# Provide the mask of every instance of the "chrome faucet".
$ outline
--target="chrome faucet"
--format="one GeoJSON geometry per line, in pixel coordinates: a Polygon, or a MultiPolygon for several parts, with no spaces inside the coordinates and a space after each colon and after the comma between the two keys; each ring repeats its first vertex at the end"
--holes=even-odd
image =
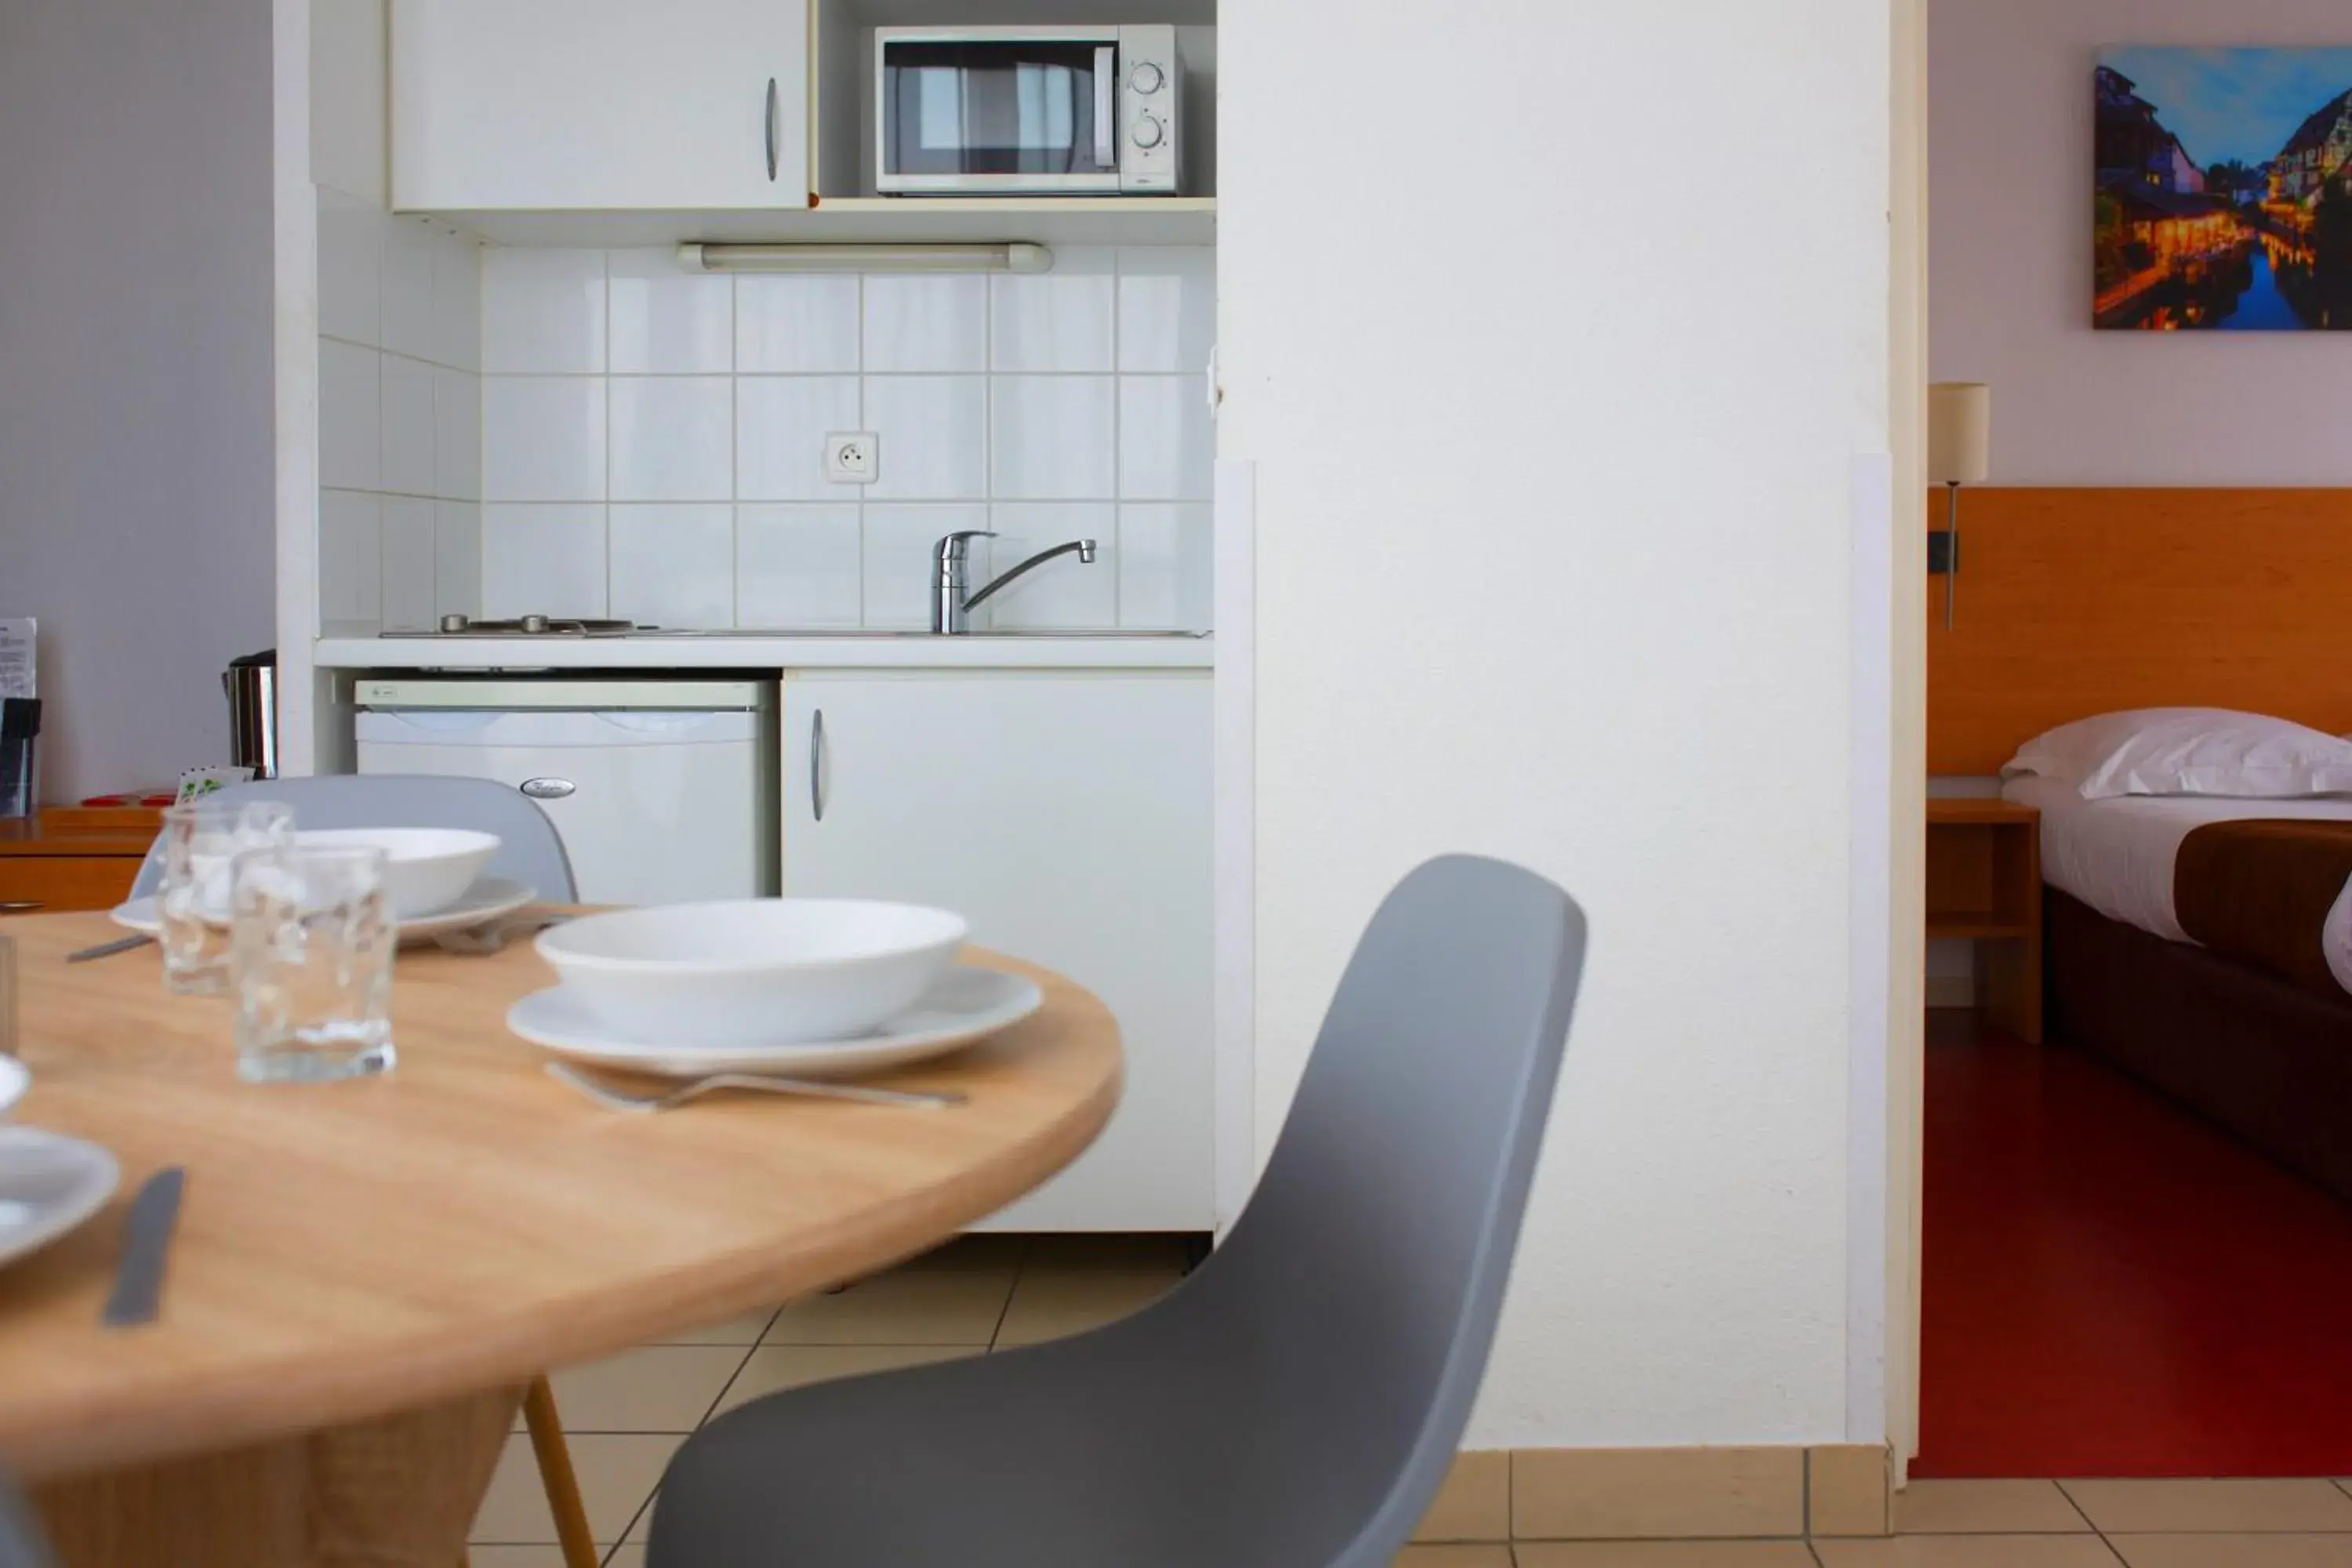
{"type": "Polygon", "coordinates": [[[950,533],[939,540],[934,550],[932,633],[943,635],[963,635],[969,632],[969,612],[1025,574],[1059,555],[1076,552],[1082,563],[1093,563],[1097,556],[1097,542],[1092,539],[1073,540],[1034,554],[968,596],[968,542],[978,537],[998,537],[994,531],[967,530],[950,533]]]}

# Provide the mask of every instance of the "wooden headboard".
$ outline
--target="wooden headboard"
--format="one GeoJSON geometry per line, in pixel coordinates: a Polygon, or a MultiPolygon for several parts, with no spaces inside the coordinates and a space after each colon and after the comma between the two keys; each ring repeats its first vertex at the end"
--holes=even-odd
{"type": "MultiPolygon", "coordinates": [[[[1943,627],[1943,578],[1929,579],[1928,770],[1931,774],[1994,774],[2023,741],[2061,723],[2105,711],[2154,706],[2219,706],[2271,713],[2336,733],[2352,732],[2352,489],[1969,489],[1962,496],[1956,626],[1943,627]]],[[[1942,527],[1945,497],[1938,490],[1930,500],[1930,526],[1942,527]]]]}

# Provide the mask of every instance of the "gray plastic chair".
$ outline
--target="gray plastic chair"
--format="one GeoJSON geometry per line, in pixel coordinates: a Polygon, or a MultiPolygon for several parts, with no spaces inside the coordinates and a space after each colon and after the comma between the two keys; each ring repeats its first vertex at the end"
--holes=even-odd
{"type": "Polygon", "coordinates": [[[53,1561],[42,1539],[42,1534],[29,1504],[16,1491],[5,1475],[0,1475],[0,1568],[49,1568],[53,1561]]]}
{"type": "Polygon", "coordinates": [[[1567,894],[1529,872],[1492,860],[1447,857],[1416,869],[1384,900],[1346,971],[1263,1182],[1223,1247],[1163,1300],[1129,1319],[1054,1344],[772,1394],[719,1417],[687,1442],[667,1470],[652,1520],[648,1568],[1388,1568],[1435,1495],[1457,1447],[1486,1361],[1563,1051],[1585,946],[1585,919],[1567,894]]]}
{"type": "MultiPolygon", "coordinates": [[[[253,800],[282,800],[294,809],[297,828],[338,829],[366,827],[434,827],[471,829],[499,834],[502,842],[486,873],[526,883],[546,902],[576,902],[576,885],[561,837],[542,808],[513,788],[487,779],[437,775],[371,774],[289,777],[228,785],[209,798],[227,803],[253,800]]],[[[163,877],[160,839],[142,865],[131,890],[133,898],[154,894],[163,877]]]]}

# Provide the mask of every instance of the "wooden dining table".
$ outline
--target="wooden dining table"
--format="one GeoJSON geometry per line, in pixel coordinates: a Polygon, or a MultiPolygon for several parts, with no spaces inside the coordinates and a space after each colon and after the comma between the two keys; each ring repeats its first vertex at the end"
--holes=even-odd
{"type": "Polygon", "coordinates": [[[454,1568],[529,1379],[856,1279],[934,1246],[1040,1184],[1087,1148],[1114,1110],[1121,1078],[1118,1028],[1101,1002],[1067,980],[1010,958],[968,949],[965,960],[1034,977],[1046,995],[1040,1013],[981,1045],[872,1081],[968,1095],[955,1109],[922,1110],[761,1095],[718,1095],[659,1115],[606,1110],[544,1074],[545,1055],[505,1029],[509,1005],[554,978],[526,940],[488,957],[409,947],[394,964],[394,1072],[344,1083],[250,1085],[236,1078],[227,1000],[165,994],[155,948],[68,966],[67,953],[122,934],[100,914],[0,920],[16,947],[20,1052],[33,1076],[14,1121],[102,1143],[122,1164],[123,1185],[105,1212],[61,1241],[0,1269],[0,1468],[27,1486],[65,1568],[454,1568]],[[158,1321],[128,1331],[100,1326],[131,1192],[153,1171],[178,1164],[189,1173],[158,1321]]]}

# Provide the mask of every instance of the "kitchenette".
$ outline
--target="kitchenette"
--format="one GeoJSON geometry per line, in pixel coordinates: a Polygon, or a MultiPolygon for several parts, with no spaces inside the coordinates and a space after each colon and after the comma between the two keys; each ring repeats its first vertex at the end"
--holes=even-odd
{"type": "Polygon", "coordinates": [[[315,537],[280,553],[280,742],[289,771],[464,774],[495,779],[540,802],[562,834],[587,902],[652,903],[772,894],[900,900],[963,912],[975,940],[1068,974],[1112,1008],[1126,1048],[1126,1089],[1109,1130],[1073,1169],[991,1222],[1010,1230],[1203,1232],[1216,1225],[1212,906],[1212,500],[1215,410],[1214,13],[1206,7],[1010,5],[1016,26],[935,26],[932,8],[898,0],[695,1],[671,7],[391,0],[379,35],[343,32],[323,6],[313,50],[320,428],[315,537]]]}

